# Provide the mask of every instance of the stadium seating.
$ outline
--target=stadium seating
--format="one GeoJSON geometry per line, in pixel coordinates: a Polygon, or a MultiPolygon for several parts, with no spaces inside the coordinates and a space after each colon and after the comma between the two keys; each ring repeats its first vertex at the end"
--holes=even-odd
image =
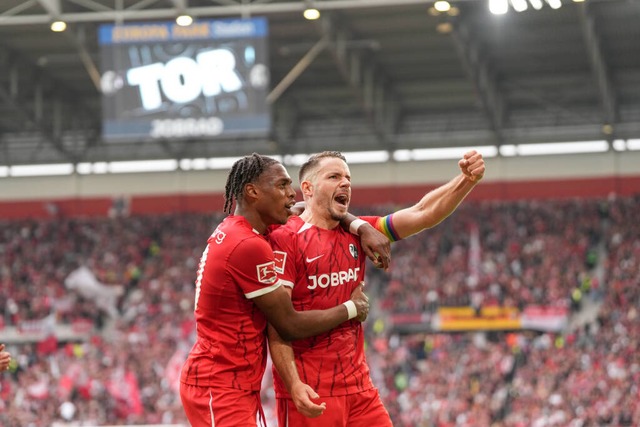
{"type": "MultiPolygon", "coordinates": [[[[368,269],[368,291],[375,306],[366,325],[368,356],[372,375],[396,426],[547,426],[640,425],[639,389],[640,308],[640,226],[636,220],[640,199],[628,198],[534,202],[468,202],[438,227],[394,244],[391,272],[368,269]],[[508,306],[520,314],[529,306],[582,308],[571,299],[575,290],[600,307],[595,321],[581,325],[571,322],[558,330],[520,326],[509,330],[459,330],[454,332],[434,329],[432,319],[451,306],[475,318],[508,306]],[[395,327],[393,319],[419,317],[412,331],[395,327]]],[[[0,376],[0,426],[61,425],[76,422],[95,424],[187,424],[176,391],[178,372],[194,337],[192,308],[194,271],[207,237],[221,217],[196,214],[67,219],[0,221],[0,300],[4,302],[0,332],[15,360],[9,372],[0,376]],[[89,268],[81,291],[67,280],[80,265],[89,268]],[[91,295],[114,291],[113,305],[91,295]]],[[[270,426],[275,426],[273,393],[268,372],[262,396],[270,426]]],[[[374,209],[386,213],[387,206],[374,209]]]]}

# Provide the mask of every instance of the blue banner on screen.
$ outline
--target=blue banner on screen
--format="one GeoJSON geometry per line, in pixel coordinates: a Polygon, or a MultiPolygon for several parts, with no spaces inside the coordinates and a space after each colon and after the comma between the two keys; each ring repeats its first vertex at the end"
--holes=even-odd
{"type": "Polygon", "coordinates": [[[196,21],[188,27],[182,27],[172,22],[143,23],[120,25],[100,25],[98,38],[101,49],[101,87],[103,95],[103,139],[110,141],[128,141],[156,139],[203,139],[227,136],[250,136],[265,135],[271,128],[270,108],[266,100],[269,87],[268,53],[267,46],[268,24],[265,18],[209,20],[196,21]]]}

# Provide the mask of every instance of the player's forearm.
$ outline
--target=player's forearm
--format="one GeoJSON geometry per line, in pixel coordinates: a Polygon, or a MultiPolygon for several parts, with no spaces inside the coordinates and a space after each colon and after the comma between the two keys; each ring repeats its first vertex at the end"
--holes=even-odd
{"type": "Polygon", "coordinates": [[[302,339],[317,335],[328,331],[355,316],[351,317],[349,311],[343,303],[332,308],[324,310],[319,310],[297,311],[285,337],[291,340],[302,339]]]}
{"type": "Polygon", "coordinates": [[[360,219],[356,216],[348,212],[347,212],[346,216],[340,220],[340,224],[343,229],[348,232],[352,232],[354,234],[358,234],[356,231],[360,225],[364,223],[364,221],[360,219]]]}
{"type": "Polygon", "coordinates": [[[394,215],[394,225],[399,235],[404,238],[421,231],[435,226],[451,215],[473,188],[477,185],[478,181],[470,181],[464,174],[460,174],[447,183],[427,193],[417,204],[410,208],[399,212],[394,215]]]}
{"type": "Polygon", "coordinates": [[[425,205],[427,212],[426,216],[428,228],[435,226],[446,218],[451,215],[473,188],[477,185],[478,181],[471,181],[464,174],[460,174],[448,183],[440,187],[425,195],[425,205]]]}
{"type": "Polygon", "coordinates": [[[368,258],[373,262],[376,267],[388,270],[391,256],[390,242],[386,235],[380,232],[369,223],[348,212],[347,215],[340,221],[340,225],[344,230],[360,237],[362,248],[368,258]]]}
{"type": "Polygon", "coordinates": [[[330,309],[322,310],[296,311],[291,302],[291,297],[283,287],[279,287],[274,291],[255,298],[254,302],[266,316],[268,321],[277,331],[282,338],[289,341],[305,338],[325,332],[335,327],[349,319],[356,318],[360,313],[368,312],[368,298],[358,293],[346,302],[330,309]]]}
{"type": "Polygon", "coordinates": [[[287,390],[291,393],[292,386],[300,380],[295,362],[294,353],[290,343],[282,339],[276,330],[276,329],[269,325],[268,332],[270,354],[274,365],[287,390]]]}

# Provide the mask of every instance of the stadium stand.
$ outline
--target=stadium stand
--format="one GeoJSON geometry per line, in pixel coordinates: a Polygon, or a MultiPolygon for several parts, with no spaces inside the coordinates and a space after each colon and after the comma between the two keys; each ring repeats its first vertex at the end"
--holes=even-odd
{"type": "MultiPolygon", "coordinates": [[[[368,280],[376,306],[367,324],[369,356],[373,377],[397,426],[467,426],[638,425],[640,412],[635,404],[640,376],[638,353],[638,271],[640,231],[634,217],[640,200],[636,197],[549,201],[469,202],[438,227],[396,244],[390,273],[372,270],[368,280]],[[520,315],[529,307],[570,307],[575,288],[600,307],[595,321],[570,328],[569,323],[498,326],[489,331],[473,322],[491,315],[489,307],[513,307],[520,315]],[[472,219],[478,226],[480,254],[472,254],[468,228],[472,219]],[[445,331],[446,316],[470,316],[459,330],[445,331]],[[414,322],[413,329],[404,328],[401,320],[414,312],[423,315],[422,322],[414,322]],[[602,284],[593,279],[600,266],[604,272],[602,284]],[[478,277],[470,281],[468,271],[478,277]],[[460,311],[447,313],[454,306],[460,311]]],[[[0,424],[7,426],[138,424],[180,424],[186,422],[175,390],[178,371],[193,338],[192,308],[194,271],[202,240],[222,217],[198,214],[1,221],[0,230],[3,237],[0,296],[4,305],[2,337],[14,337],[8,344],[16,359],[9,373],[0,377],[0,424]],[[100,306],[103,299],[68,288],[68,278],[82,264],[92,272],[83,278],[97,287],[123,289],[116,299],[115,312],[100,306]]],[[[275,425],[270,375],[266,375],[263,397],[271,425],[275,425]]]]}
{"type": "MultiPolygon", "coordinates": [[[[114,0],[1,0],[0,9],[0,338],[14,357],[9,370],[0,374],[0,427],[46,427],[132,425],[185,427],[186,421],[176,391],[178,372],[194,338],[193,307],[195,270],[205,239],[219,221],[227,170],[236,158],[253,152],[280,157],[294,179],[302,156],[333,148],[347,153],[356,190],[351,206],[362,213],[383,212],[410,204],[457,172],[455,158],[473,146],[486,156],[488,174],[453,216],[434,229],[395,244],[390,272],[368,268],[367,291],[373,304],[366,326],[367,353],[373,378],[397,427],[640,426],[639,312],[640,208],[640,0],[451,0],[114,0]],[[222,74],[209,68],[208,53],[222,54],[222,74]],[[301,11],[314,3],[321,15],[318,20],[304,20],[301,11]],[[181,14],[191,14],[197,25],[184,27],[172,21],[181,14]],[[230,76],[232,84],[218,93],[219,76],[230,76]],[[255,32],[237,20],[257,17],[255,32]],[[205,42],[217,27],[222,41],[205,42]]],[[[262,394],[269,426],[276,426],[270,370],[266,372],[262,394]]]]}

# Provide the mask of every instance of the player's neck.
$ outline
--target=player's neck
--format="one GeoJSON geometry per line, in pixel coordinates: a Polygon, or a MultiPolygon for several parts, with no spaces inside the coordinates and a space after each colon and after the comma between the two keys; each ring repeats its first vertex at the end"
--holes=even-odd
{"type": "Polygon", "coordinates": [[[326,211],[325,213],[319,212],[315,209],[307,207],[304,212],[299,217],[304,221],[317,227],[325,229],[332,229],[338,226],[340,222],[333,219],[326,211]]]}
{"type": "Polygon", "coordinates": [[[244,217],[255,230],[262,234],[264,234],[267,228],[267,226],[258,213],[254,210],[249,210],[240,208],[236,208],[234,215],[244,217]]]}

